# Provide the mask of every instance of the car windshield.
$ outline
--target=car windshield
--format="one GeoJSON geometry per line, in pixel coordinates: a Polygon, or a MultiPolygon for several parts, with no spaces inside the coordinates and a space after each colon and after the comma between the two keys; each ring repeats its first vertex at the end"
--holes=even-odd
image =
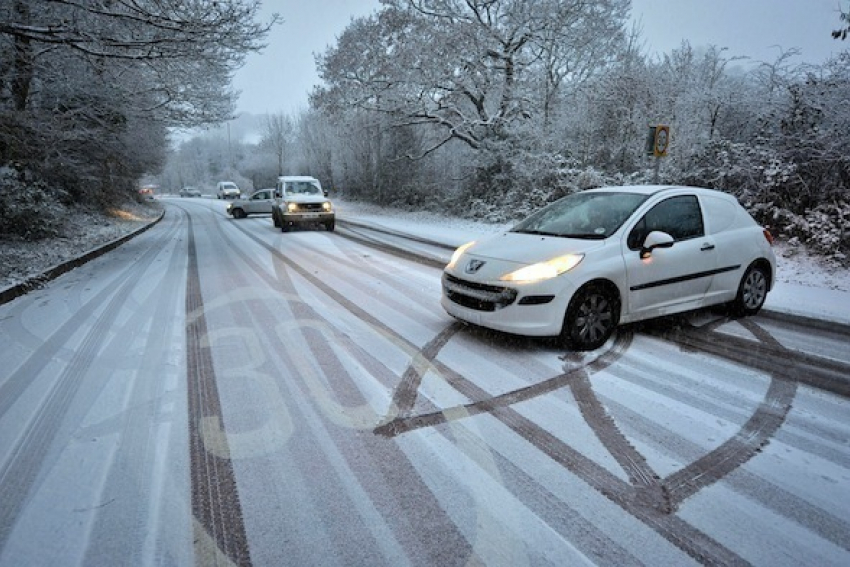
{"type": "Polygon", "coordinates": [[[312,182],[308,181],[297,181],[293,182],[287,182],[285,188],[286,194],[292,195],[296,194],[313,195],[319,195],[323,193],[320,188],[312,182]]]}
{"type": "Polygon", "coordinates": [[[614,192],[595,192],[589,191],[572,194],[546,206],[519,223],[513,228],[511,232],[573,238],[604,239],[614,233],[648,196],[634,193],[614,192]]]}

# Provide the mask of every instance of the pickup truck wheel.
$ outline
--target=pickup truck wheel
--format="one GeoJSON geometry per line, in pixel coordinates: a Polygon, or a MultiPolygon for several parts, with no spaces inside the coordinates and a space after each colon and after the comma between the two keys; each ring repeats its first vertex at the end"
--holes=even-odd
{"type": "Polygon", "coordinates": [[[273,224],[275,228],[279,228],[280,226],[280,222],[278,216],[273,212],[272,214],[273,224]]]}
{"type": "Polygon", "coordinates": [[[289,223],[285,222],[281,222],[280,224],[281,232],[288,232],[291,230],[291,226],[289,223]]]}
{"type": "Polygon", "coordinates": [[[331,220],[332,221],[326,221],[324,224],[326,230],[329,231],[334,231],[335,225],[335,221],[331,220]]]}

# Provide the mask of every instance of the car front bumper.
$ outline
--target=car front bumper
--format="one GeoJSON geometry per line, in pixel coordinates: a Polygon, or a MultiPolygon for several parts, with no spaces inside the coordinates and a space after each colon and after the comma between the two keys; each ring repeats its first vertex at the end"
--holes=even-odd
{"type": "Polygon", "coordinates": [[[332,212],[298,212],[294,213],[290,212],[284,212],[281,214],[283,223],[292,224],[325,223],[329,221],[334,221],[336,215],[332,212]]]}
{"type": "Polygon", "coordinates": [[[448,314],[456,318],[476,325],[514,334],[530,336],[555,336],[561,332],[567,307],[575,289],[570,283],[565,288],[562,281],[557,287],[553,282],[516,286],[505,286],[503,291],[499,291],[496,286],[481,286],[443,275],[441,305],[448,314]]]}

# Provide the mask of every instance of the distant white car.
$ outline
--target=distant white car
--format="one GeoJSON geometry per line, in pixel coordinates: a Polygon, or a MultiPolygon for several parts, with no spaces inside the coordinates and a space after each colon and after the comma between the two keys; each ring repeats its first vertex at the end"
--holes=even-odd
{"type": "Polygon", "coordinates": [[[561,336],[565,343],[581,351],[602,347],[617,325],[729,302],[738,314],[749,315],[759,312],[774,281],[776,263],[769,231],[759,226],[733,196],[714,190],[676,186],[630,186],[595,189],[572,194],[539,210],[507,232],[459,247],[443,272],[441,304],[449,314],[461,320],[497,330],[528,336],[561,336]]]}
{"type": "Polygon", "coordinates": [[[217,184],[216,194],[218,199],[236,199],[241,196],[241,192],[239,188],[235,183],[228,181],[222,181],[217,184]]]}
{"type": "Polygon", "coordinates": [[[274,189],[269,188],[257,191],[252,194],[246,199],[237,199],[228,204],[227,208],[227,212],[235,218],[244,218],[251,214],[264,213],[268,214],[272,212],[272,206],[274,203],[274,189]]]}

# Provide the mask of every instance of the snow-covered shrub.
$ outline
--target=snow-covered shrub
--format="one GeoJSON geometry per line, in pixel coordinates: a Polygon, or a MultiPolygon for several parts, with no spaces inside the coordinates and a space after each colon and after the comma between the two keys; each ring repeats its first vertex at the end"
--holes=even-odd
{"type": "Polygon", "coordinates": [[[480,167],[475,178],[470,184],[466,193],[457,198],[463,206],[454,208],[465,216],[495,222],[504,222],[522,219],[547,204],[569,194],[586,189],[610,184],[610,177],[593,167],[581,167],[577,162],[558,153],[537,151],[516,147],[500,147],[487,166],[480,167]]]}
{"type": "Polygon", "coordinates": [[[452,207],[452,212],[459,216],[488,222],[496,224],[508,222],[514,218],[508,216],[504,207],[493,203],[487,202],[481,199],[472,199],[462,210],[457,207],[452,207]]]}
{"type": "Polygon", "coordinates": [[[761,203],[770,200],[782,203],[795,193],[799,182],[796,165],[784,159],[778,151],[768,147],[759,145],[739,143],[721,139],[712,141],[692,155],[691,162],[682,173],[680,183],[718,189],[735,195],[741,202],[761,203]]]}
{"type": "Polygon", "coordinates": [[[850,203],[843,201],[835,203],[826,203],[802,214],[797,214],[786,209],[774,209],[772,216],[774,224],[772,228],[780,236],[796,242],[802,241],[811,249],[826,258],[842,265],[850,265],[850,215],[850,203]]]}
{"type": "Polygon", "coordinates": [[[68,195],[62,190],[49,187],[44,183],[21,180],[22,174],[11,168],[5,167],[0,170],[0,236],[8,238],[18,238],[31,241],[57,236],[61,233],[62,219],[67,213],[68,205],[68,195]]]}

